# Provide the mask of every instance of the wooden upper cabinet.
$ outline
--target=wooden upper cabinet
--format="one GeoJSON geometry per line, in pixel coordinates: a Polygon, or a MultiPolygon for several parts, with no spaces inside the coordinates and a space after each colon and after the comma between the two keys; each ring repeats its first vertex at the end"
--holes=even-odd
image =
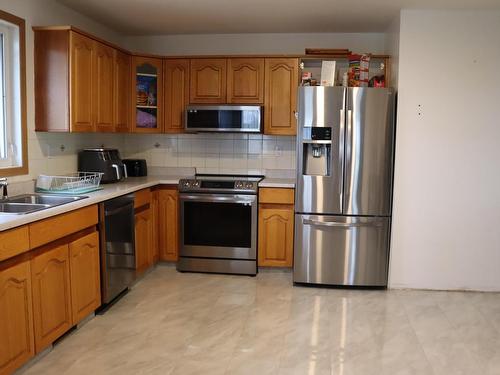
{"type": "Polygon", "coordinates": [[[100,279],[100,269],[99,240],[98,231],[93,232],[74,241],[69,244],[69,250],[72,310],[72,323],[77,324],[87,316],[96,310],[101,304],[100,279]]]}
{"type": "Polygon", "coordinates": [[[61,28],[51,29],[35,28],[35,130],[54,132],[124,132],[130,129],[131,76],[130,69],[130,55],[80,32],[70,28],[61,28]]]}
{"type": "Polygon", "coordinates": [[[163,101],[163,75],[162,60],[157,58],[144,57],[140,56],[133,56],[132,61],[132,106],[133,110],[132,119],[132,131],[143,133],[161,133],[162,129],[163,115],[162,111],[163,101]]]}
{"type": "Polygon", "coordinates": [[[32,302],[32,290],[30,268],[30,262],[27,261],[0,271],[0,374],[11,374],[34,355],[34,348],[32,302]]]}
{"type": "Polygon", "coordinates": [[[264,102],[265,106],[264,129],[264,134],[275,135],[296,135],[296,118],[295,118],[298,83],[298,59],[294,58],[269,58],[265,60],[265,98],[264,102]]]}
{"type": "Polygon", "coordinates": [[[178,257],[178,222],[179,218],[178,195],[177,187],[159,189],[158,204],[159,228],[161,228],[159,232],[160,258],[161,260],[172,261],[177,261],[178,257]]]}
{"type": "Polygon", "coordinates": [[[93,92],[93,84],[94,78],[93,71],[95,50],[93,40],[75,32],[70,32],[71,67],[70,71],[71,83],[71,90],[70,119],[72,132],[90,132],[95,131],[95,120],[93,114],[94,103],[93,92]]]}
{"type": "Polygon", "coordinates": [[[190,103],[199,104],[211,104],[226,103],[226,59],[221,59],[202,58],[198,59],[190,59],[190,103]]]}
{"type": "Polygon", "coordinates": [[[113,112],[114,116],[113,119],[115,132],[130,132],[130,107],[132,90],[131,89],[131,56],[115,49],[114,60],[114,93],[113,112]]]}
{"type": "Polygon", "coordinates": [[[49,250],[33,258],[31,263],[33,294],[33,305],[35,342],[36,352],[39,353],[63,334],[72,326],[71,294],[69,256],[68,245],[62,245],[49,250]]]}
{"type": "Polygon", "coordinates": [[[164,109],[165,113],[164,120],[164,131],[167,133],[182,133],[184,130],[184,123],[185,109],[189,102],[189,59],[166,59],[164,62],[164,92],[165,100],[164,109]]]}
{"type": "Polygon", "coordinates": [[[96,126],[96,130],[100,132],[114,132],[114,126],[114,68],[115,62],[114,49],[108,46],[98,42],[94,42],[95,49],[94,68],[94,78],[92,90],[94,102],[93,104],[96,126]]]}
{"type": "Polygon", "coordinates": [[[232,58],[228,60],[227,87],[227,103],[257,104],[264,102],[264,58],[232,58]]]}

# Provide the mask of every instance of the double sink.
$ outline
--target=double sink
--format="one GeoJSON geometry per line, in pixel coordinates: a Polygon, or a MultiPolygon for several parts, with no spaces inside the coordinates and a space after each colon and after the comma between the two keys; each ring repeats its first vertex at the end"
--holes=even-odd
{"type": "Polygon", "coordinates": [[[82,199],[89,198],[86,196],[73,196],[49,194],[25,194],[8,198],[0,201],[0,214],[20,215],[27,214],[77,201],[82,199]]]}

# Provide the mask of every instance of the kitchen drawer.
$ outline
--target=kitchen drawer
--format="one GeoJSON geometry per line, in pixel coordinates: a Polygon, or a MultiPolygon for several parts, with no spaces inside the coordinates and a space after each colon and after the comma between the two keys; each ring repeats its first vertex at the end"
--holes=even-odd
{"type": "Polygon", "coordinates": [[[29,231],[28,226],[23,226],[21,227],[1,232],[0,233],[0,261],[7,259],[22,253],[29,250],[30,246],[29,239],[29,231]]]}
{"type": "Polygon", "coordinates": [[[97,224],[98,222],[98,212],[97,205],[93,205],[36,222],[29,225],[30,248],[35,248],[40,246],[62,238],[66,236],[97,224]]]}
{"type": "Polygon", "coordinates": [[[134,208],[138,208],[151,204],[151,190],[149,189],[145,189],[135,192],[134,204],[134,208]]]}
{"type": "Polygon", "coordinates": [[[294,204],[294,189],[284,188],[259,188],[259,203],[282,204],[294,204]]]}

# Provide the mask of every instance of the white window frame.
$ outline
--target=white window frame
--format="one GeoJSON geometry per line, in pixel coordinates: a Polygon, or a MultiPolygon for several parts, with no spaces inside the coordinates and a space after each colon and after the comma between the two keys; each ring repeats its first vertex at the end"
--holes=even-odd
{"type": "Polygon", "coordinates": [[[1,127],[0,136],[4,139],[0,139],[0,169],[20,167],[23,165],[22,150],[22,133],[21,98],[21,82],[20,71],[21,67],[20,44],[20,30],[19,26],[4,20],[0,20],[0,30],[2,46],[1,50],[0,73],[0,111],[3,111],[0,115],[1,127]]]}
{"type": "Polygon", "coordinates": [[[26,114],[26,74],[25,69],[26,65],[25,58],[25,21],[21,18],[0,10],[0,30],[2,47],[0,51],[0,125],[0,133],[0,177],[24,174],[28,173],[26,114]]]}

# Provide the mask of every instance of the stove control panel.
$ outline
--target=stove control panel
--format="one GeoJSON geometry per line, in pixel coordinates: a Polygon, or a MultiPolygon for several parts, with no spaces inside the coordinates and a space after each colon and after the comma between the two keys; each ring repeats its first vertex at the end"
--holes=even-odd
{"type": "Polygon", "coordinates": [[[193,178],[195,179],[181,179],[179,182],[179,191],[184,192],[218,193],[216,192],[224,193],[229,193],[233,192],[238,194],[245,193],[256,194],[258,187],[258,181],[241,180],[236,178],[235,180],[199,179],[193,178]]]}
{"type": "Polygon", "coordinates": [[[256,187],[256,183],[254,182],[237,180],[235,183],[234,188],[237,190],[244,190],[255,189],[256,187]]]}

